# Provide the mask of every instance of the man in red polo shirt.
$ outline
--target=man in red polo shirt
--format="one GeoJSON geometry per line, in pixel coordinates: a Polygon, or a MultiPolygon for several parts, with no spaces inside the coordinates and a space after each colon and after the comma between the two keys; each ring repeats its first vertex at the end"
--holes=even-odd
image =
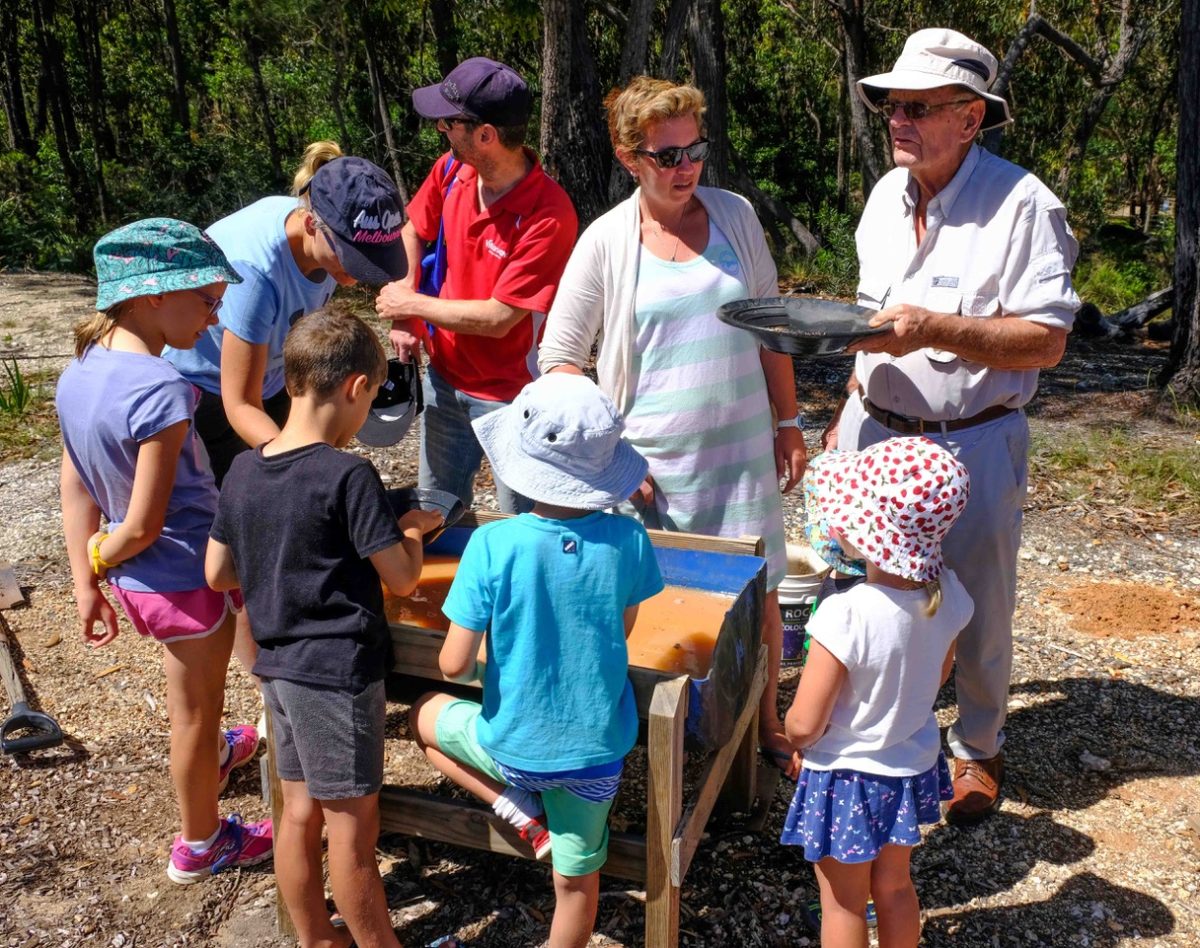
{"type": "MultiPolygon", "coordinates": [[[[408,219],[402,233],[409,264],[409,277],[385,286],[375,303],[379,316],[392,321],[392,340],[401,359],[411,358],[418,340],[423,341],[430,360],[425,377],[419,485],[449,491],[471,504],[474,479],[484,456],[471,427],[471,420],[505,405],[537,374],[537,347],[548,311],[578,232],[577,216],[565,191],[545,174],[535,153],[522,145],[533,99],[525,82],[511,68],[483,57],[463,61],[440,83],[413,91],[415,111],[437,122],[451,149],[439,159],[407,208],[408,219]],[[446,277],[437,298],[417,292],[425,246],[437,238],[441,227],[446,245],[446,277]]],[[[532,504],[496,480],[496,496],[502,512],[527,511],[532,504]]]]}

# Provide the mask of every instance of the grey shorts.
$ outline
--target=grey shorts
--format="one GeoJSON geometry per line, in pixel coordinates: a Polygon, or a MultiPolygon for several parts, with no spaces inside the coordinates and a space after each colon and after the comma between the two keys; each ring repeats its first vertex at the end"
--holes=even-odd
{"type": "Polygon", "coordinates": [[[382,786],[386,703],[383,681],[371,683],[358,693],[345,689],[299,683],[278,679],[262,679],[263,700],[271,712],[275,743],[275,766],[281,781],[304,781],[309,796],[318,800],[347,799],[365,796],[378,792],[382,786]]]}

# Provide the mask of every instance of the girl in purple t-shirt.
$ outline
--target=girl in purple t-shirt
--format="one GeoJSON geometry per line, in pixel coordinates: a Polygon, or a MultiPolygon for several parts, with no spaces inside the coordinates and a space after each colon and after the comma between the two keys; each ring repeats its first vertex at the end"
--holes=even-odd
{"type": "Polygon", "coordinates": [[[219,819],[217,799],[233,768],[248,762],[257,750],[258,734],[252,726],[220,732],[225,678],[233,643],[235,603],[206,586],[203,569],[207,535],[216,509],[217,489],[192,423],[196,390],[160,355],[165,345],[187,349],[214,323],[227,284],[241,281],[219,248],[192,225],[160,217],[127,225],[102,237],[93,250],[98,280],[97,314],[76,328],[76,355],[59,380],[56,401],[64,443],[61,480],[64,531],[84,638],[95,648],[109,644],[118,634],[117,616],[99,585],[103,578],[138,632],[163,642],[171,739],[171,772],[181,813],[182,831],[174,843],[166,872],[178,884],[194,883],[224,868],[264,862],[272,852],[271,822],[244,824],[238,816],[219,819]],[[101,512],[109,524],[100,528],[101,512]]]}

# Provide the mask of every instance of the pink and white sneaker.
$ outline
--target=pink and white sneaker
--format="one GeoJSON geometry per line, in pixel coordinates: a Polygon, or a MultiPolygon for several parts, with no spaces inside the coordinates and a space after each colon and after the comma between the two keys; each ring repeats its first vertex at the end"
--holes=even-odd
{"type": "Polygon", "coordinates": [[[540,861],[548,857],[551,852],[551,839],[548,829],[540,819],[535,817],[531,819],[519,832],[520,837],[531,844],[536,859],[540,861]]]}
{"type": "Polygon", "coordinates": [[[257,865],[271,858],[273,847],[272,822],[268,820],[246,825],[239,815],[234,814],[222,821],[216,841],[205,851],[198,853],[185,845],[180,837],[176,835],[166,873],[173,882],[183,885],[193,884],[224,870],[257,865]]]}
{"type": "Polygon", "coordinates": [[[259,731],[253,726],[244,725],[235,727],[224,732],[224,737],[230,748],[230,752],[225,762],[219,769],[218,794],[222,793],[227,786],[233,770],[246,764],[255,756],[259,742],[259,731]]]}

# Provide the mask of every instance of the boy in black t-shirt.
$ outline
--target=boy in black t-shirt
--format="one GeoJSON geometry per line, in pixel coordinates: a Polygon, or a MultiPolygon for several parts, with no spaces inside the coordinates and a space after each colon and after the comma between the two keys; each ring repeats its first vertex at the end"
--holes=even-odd
{"type": "Polygon", "coordinates": [[[207,552],[206,577],[214,590],[242,587],[259,654],[254,668],[273,718],[283,801],[282,825],[275,827],[276,877],[302,944],[372,944],[397,946],[375,857],[379,825],[378,794],[382,783],[385,704],[383,679],[392,657],[380,579],[397,595],[409,595],[417,585],[423,561],[422,535],[442,523],[440,514],[414,510],[398,520],[393,515],[378,473],[368,460],[340,451],[361,427],[386,372],[386,356],[372,330],[352,314],[327,308],[304,317],[291,329],[284,347],[285,377],[292,404],[287,421],[277,438],[237,457],[225,479],[207,552]],[[328,827],[329,874],[334,897],[350,932],[335,930],[326,911],[321,870],[321,823],[328,827]]]}

